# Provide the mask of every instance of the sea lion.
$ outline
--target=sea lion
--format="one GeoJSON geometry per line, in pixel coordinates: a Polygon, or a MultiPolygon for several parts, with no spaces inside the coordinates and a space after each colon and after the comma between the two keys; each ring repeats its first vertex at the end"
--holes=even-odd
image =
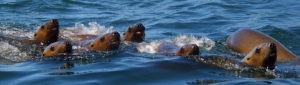
{"type": "Polygon", "coordinates": [[[136,24],[132,26],[130,26],[124,34],[124,36],[123,40],[126,41],[135,42],[139,43],[144,41],[145,35],[145,26],[144,28],[143,24],[139,23],[141,24],[136,24]]]}
{"type": "Polygon", "coordinates": [[[51,20],[47,23],[46,23],[40,27],[34,35],[34,39],[36,43],[40,44],[43,43],[41,44],[45,44],[47,45],[57,41],[58,40],[59,28],[59,24],[57,19],[53,19],[51,20]]]}
{"type": "Polygon", "coordinates": [[[101,37],[96,38],[96,39],[89,44],[87,48],[90,50],[105,51],[110,51],[117,50],[119,48],[120,44],[120,35],[119,33],[115,31],[116,32],[108,33],[106,34],[101,37]]]}
{"type": "Polygon", "coordinates": [[[52,56],[62,53],[72,53],[72,46],[71,42],[67,41],[59,41],[52,43],[45,48],[45,50],[44,50],[42,55],[46,57],[51,56],[52,56]]]}
{"type": "Polygon", "coordinates": [[[238,31],[229,36],[226,41],[228,47],[232,48],[235,51],[239,53],[243,53],[245,54],[250,52],[256,46],[262,43],[275,43],[277,47],[277,54],[278,56],[277,61],[282,62],[293,60],[296,58],[296,55],[294,54],[285,47],[279,42],[271,37],[263,33],[250,29],[242,29],[238,31]]]}
{"type": "Polygon", "coordinates": [[[183,46],[180,48],[181,49],[177,51],[176,54],[177,55],[184,56],[195,55],[199,55],[200,54],[199,47],[195,44],[187,44],[183,46]]]}
{"type": "Polygon", "coordinates": [[[271,70],[275,69],[275,65],[277,58],[277,51],[278,51],[275,43],[262,43],[254,48],[241,60],[235,59],[231,59],[233,58],[217,55],[202,55],[201,57],[195,56],[197,57],[192,57],[192,59],[198,62],[204,63],[207,64],[212,65],[226,69],[231,70],[246,70],[243,68],[247,68],[249,70],[261,70],[265,71],[265,69],[267,69],[271,70]],[[250,67],[252,68],[249,68],[250,67]]]}
{"type": "Polygon", "coordinates": [[[252,66],[261,67],[269,69],[274,69],[275,67],[275,63],[277,59],[277,51],[276,44],[274,43],[263,43],[259,45],[252,49],[242,60],[242,62],[246,63],[248,65],[252,66]]]}

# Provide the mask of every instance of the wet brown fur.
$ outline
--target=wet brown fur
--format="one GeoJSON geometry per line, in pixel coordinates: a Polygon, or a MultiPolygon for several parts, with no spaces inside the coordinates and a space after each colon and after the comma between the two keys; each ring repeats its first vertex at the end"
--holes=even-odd
{"type": "Polygon", "coordinates": [[[57,41],[58,40],[59,28],[59,24],[57,20],[58,19],[53,19],[51,20],[47,23],[46,23],[40,27],[34,35],[34,39],[37,44],[41,44],[42,43],[47,45],[57,41]]]}

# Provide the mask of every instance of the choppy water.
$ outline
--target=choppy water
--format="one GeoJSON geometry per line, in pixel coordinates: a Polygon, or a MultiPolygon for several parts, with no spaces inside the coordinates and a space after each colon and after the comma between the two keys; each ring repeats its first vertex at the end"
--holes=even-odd
{"type": "Polygon", "coordinates": [[[21,51],[18,47],[11,45],[4,40],[0,41],[0,50],[1,54],[0,63],[0,84],[7,84],[86,84],[150,84],[231,84],[300,84],[300,66],[298,62],[286,63],[278,64],[276,70],[271,72],[256,72],[229,70],[181,58],[178,56],[173,57],[156,54],[150,49],[155,49],[156,43],[167,42],[173,42],[178,46],[188,43],[194,43],[201,46],[201,53],[204,55],[218,55],[231,56],[239,59],[242,57],[231,53],[228,49],[224,49],[222,44],[228,35],[241,28],[252,28],[263,32],[273,37],[278,40],[297,55],[300,55],[299,35],[300,33],[300,2],[296,0],[288,0],[284,1],[280,0],[212,0],[135,0],[131,1],[123,0],[101,0],[97,1],[91,0],[2,0],[0,3],[0,24],[1,34],[17,37],[32,37],[34,31],[42,24],[53,18],[58,19],[62,29],[78,29],[85,33],[96,34],[100,35],[107,32],[116,31],[123,32],[131,25],[137,23],[143,23],[146,28],[146,42],[141,44],[139,48],[140,52],[123,50],[111,55],[95,55],[92,59],[58,60],[32,60],[30,55],[21,51]],[[67,69],[60,69],[59,67],[68,62],[74,63],[74,67],[67,69]]]}

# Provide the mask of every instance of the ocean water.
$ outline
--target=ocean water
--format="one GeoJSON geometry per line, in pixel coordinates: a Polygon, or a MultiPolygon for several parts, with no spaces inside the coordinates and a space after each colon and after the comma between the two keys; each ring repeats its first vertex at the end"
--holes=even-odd
{"type": "MultiPolygon", "coordinates": [[[[85,85],[90,84],[119,85],[180,85],[189,84],[193,85],[210,84],[252,84],[256,85],[273,84],[300,84],[300,66],[298,62],[278,63],[276,69],[272,71],[263,72],[259,71],[246,71],[241,67],[242,70],[233,70],[199,62],[177,56],[170,56],[156,53],[157,44],[165,42],[175,44],[173,49],[177,49],[184,44],[192,43],[199,45],[202,55],[216,55],[233,58],[239,60],[245,55],[237,54],[224,47],[223,43],[230,34],[242,28],[249,28],[257,30],[269,35],[281,42],[296,55],[300,55],[300,14],[300,1],[294,0],[288,0],[284,1],[280,0],[96,0],[13,0],[2,0],[0,3],[0,31],[1,35],[7,35],[13,37],[32,38],[33,34],[38,27],[53,18],[58,19],[61,29],[71,29],[80,30],[79,34],[92,34],[101,35],[109,32],[116,31],[123,33],[130,26],[137,23],[143,23],[146,28],[146,41],[136,46],[137,50],[127,49],[123,49],[117,52],[92,55],[79,55],[70,60],[62,59],[45,59],[41,57],[39,53],[32,55],[4,39],[0,39],[0,84],[21,85],[35,85],[48,84],[52,85],[61,84],[61,85],[72,84],[85,85]],[[70,68],[59,68],[65,64],[71,64],[70,68]]],[[[30,51],[35,49],[26,49],[30,51]]]]}

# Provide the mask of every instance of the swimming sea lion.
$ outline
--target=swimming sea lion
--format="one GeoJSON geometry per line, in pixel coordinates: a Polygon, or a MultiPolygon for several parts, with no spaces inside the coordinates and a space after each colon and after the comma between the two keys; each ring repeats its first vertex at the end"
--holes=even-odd
{"type": "Polygon", "coordinates": [[[183,46],[182,46],[179,51],[176,52],[176,55],[184,56],[193,55],[199,55],[200,54],[199,47],[195,44],[188,44],[183,46]]]}
{"type": "Polygon", "coordinates": [[[91,42],[87,48],[90,50],[105,51],[110,51],[117,50],[119,48],[120,44],[120,34],[117,32],[111,32],[113,33],[108,33],[104,35],[101,37],[97,38],[93,41],[91,42]]]}
{"type": "Polygon", "coordinates": [[[275,67],[275,63],[277,59],[277,51],[276,44],[274,43],[263,43],[259,45],[252,49],[242,60],[242,62],[246,63],[248,65],[259,67],[263,67],[269,69],[274,69],[275,67]]]}
{"type": "Polygon", "coordinates": [[[243,53],[245,54],[249,52],[258,45],[262,43],[275,43],[277,47],[277,61],[281,62],[285,61],[289,61],[294,59],[295,57],[296,59],[296,55],[294,54],[282,45],[281,43],[269,36],[260,32],[250,29],[242,29],[229,36],[227,40],[226,41],[227,45],[234,50],[239,53],[243,53]]]}
{"type": "Polygon", "coordinates": [[[144,28],[143,24],[136,24],[132,26],[127,29],[127,30],[124,34],[124,39],[122,40],[126,41],[135,42],[139,43],[144,41],[145,35],[145,26],[144,28]]]}
{"type": "Polygon", "coordinates": [[[58,40],[59,28],[59,24],[57,20],[58,19],[53,19],[51,20],[47,23],[41,26],[34,35],[34,39],[36,43],[41,44],[39,43],[45,44],[47,45],[57,41],[58,40]]]}
{"type": "Polygon", "coordinates": [[[67,41],[59,41],[52,43],[46,47],[44,51],[43,52],[43,56],[48,57],[48,56],[52,56],[62,53],[72,53],[72,46],[71,42],[67,41]]]}
{"type": "Polygon", "coordinates": [[[256,68],[250,68],[250,69],[258,70],[263,69],[267,69],[271,70],[275,69],[275,65],[277,58],[277,49],[276,44],[272,43],[262,43],[254,48],[241,60],[231,59],[233,58],[222,56],[216,55],[212,55],[197,57],[192,57],[192,59],[198,61],[196,62],[201,62],[207,64],[212,65],[226,69],[233,70],[244,70],[244,67],[247,67],[252,66],[256,68]],[[257,69],[257,67],[261,67],[263,68],[259,68],[257,69]]]}

